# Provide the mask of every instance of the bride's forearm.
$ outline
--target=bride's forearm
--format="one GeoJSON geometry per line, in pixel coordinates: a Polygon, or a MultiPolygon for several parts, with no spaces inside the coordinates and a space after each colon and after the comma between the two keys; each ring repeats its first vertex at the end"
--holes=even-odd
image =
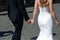
{"type": "Polygon", "coordinates": [[[35,19],[36,13],[37,15],[37,11],[38,5],[37,0],[35,0],[34,9],[33,13],[33,17],[31,17],[35,19]]]}
{"type": "Polygon", "coordinates": [[[35,19],[37,12],[36,8],[35,10],[34,8],[33,17],[31,18],[35,19]]]}
{"type": "Polygon", "coordinates": [[[53,11],[52,14],[51,14],[53,18],[56,22],[58,21],[55,13],[53,11]]]}

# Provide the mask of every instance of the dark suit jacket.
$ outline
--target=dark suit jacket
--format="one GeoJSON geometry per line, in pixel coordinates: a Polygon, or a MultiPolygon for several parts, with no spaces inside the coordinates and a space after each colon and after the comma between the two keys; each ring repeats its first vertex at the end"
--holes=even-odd
{"type": "Polygon", "coordinates": [[[17,14],[20,10],[20,14],[22,15],[19,15],[23,17],[21,18],[23,18],[27,21],[29,18],[25,9],[24,2],[24,0],[7,0],[8,8],[8,14],[9,18],[13,21],[15,21],[17,16],[19,16],[17,14]]]}

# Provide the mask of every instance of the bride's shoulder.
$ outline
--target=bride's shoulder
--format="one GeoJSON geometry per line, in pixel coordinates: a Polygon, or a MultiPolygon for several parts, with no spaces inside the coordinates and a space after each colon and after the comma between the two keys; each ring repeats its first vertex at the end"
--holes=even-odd
{"type": "Polygon", "coordinates": [[[40,0],[35,0],[35,2],[39,3],[40,0]]]}
{"type": "Polygon", "coordinates": [[[40,0],[35,0],[35,2],[38,6],[40,4],[40,0]]]}
{"type": "Polygon", "coordinates": [[[54,2],[52,0],[48,0],[49,3],[54,2]]]}
{"type": "Polygon", "coordinates": [[[37,4],[39,5],[40,4],[40,0],[36,0],[37,4]]]}

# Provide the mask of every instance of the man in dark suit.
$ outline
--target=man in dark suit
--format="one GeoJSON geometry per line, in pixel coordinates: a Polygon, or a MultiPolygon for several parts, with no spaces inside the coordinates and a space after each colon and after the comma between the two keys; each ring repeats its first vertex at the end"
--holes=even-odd
{"type": "Polygon", "coordinates": [[[23,24],[23,20],[24,18],[26,22],[27,21],[29,24],[31,22],[29,18],[25,9],[24,2],[24,0],[7,0],[8,8],[8,16],[14,25],[15,27],[15,31],[13,35],[12,40],[21,40],[21,32],[23,24]]]}

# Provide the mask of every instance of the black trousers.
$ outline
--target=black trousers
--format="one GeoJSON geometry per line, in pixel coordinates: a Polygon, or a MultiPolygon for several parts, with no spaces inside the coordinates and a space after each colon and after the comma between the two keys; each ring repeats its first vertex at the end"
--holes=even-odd
{"type": "Polygon", "coordinates": [[[15,31],[12,37],[12,40],[21,40],[21,33],[23,25],[23,17],[20,13],[20,11],[17,15],[15,22],[12,21],[13,24],[15,28],[15,31]]]}

